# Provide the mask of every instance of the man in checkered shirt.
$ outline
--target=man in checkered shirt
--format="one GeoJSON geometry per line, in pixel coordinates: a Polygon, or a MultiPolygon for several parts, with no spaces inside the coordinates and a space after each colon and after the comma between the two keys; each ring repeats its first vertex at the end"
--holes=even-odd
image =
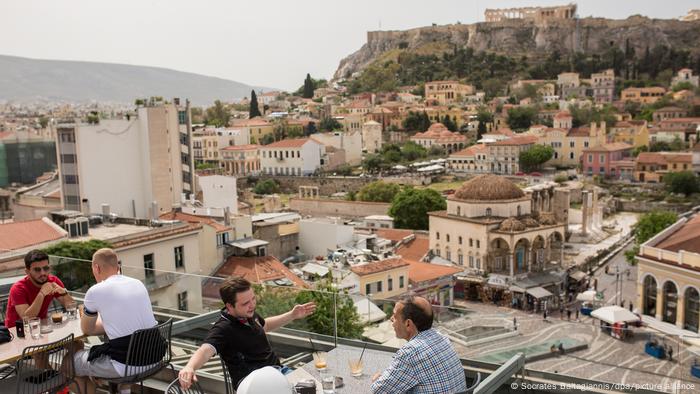
{"type": "Polygon", "coordinates": [[[466,390],[465,375],[459,358],[448,339],[432,328],[433,317],[432,308],[429,302],[421,297],[411,297],[396,303],[391,320],[397,337],[409,341],[398,350],[391,365],[382,373],[374,375],[371,387],[373,394],[385,394],[410,393],[419,394],[458,393],[466,390]]]}

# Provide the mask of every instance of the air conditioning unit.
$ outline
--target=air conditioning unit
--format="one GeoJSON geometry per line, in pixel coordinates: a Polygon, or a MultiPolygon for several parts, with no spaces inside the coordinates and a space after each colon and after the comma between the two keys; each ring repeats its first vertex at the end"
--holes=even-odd
{"type": "Polygon", "coordinates": [[[89,233],[89,219],[86,217],[81,217],[76,219],[79,229],[80,235],[83,236],[87,236],[89,233]]]}
{"type": "Polygon", "coordinates": [[[71,238],[77,237],[80,235],[79,230],[79,226],[77,220],[73,219],[67,219],[64,223],[64,227],[65,229],[68,233],[71,238]]]}

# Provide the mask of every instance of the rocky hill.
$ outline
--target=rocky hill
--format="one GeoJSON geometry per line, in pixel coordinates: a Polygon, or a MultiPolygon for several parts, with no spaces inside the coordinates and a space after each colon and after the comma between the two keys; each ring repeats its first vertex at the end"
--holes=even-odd
{"type": "Polygon", "coordinates": [[[0,55],[0,100],[32,101],[37,100],[66,101],[72,102],[101,101],[132,103],[135,98],[155,96],[189,98],[194,105],[207,105],[218,99],[228,101],[250,96],[251,89],[262,90],[273,90],[265,88],[255,87],[238,82],[163,68],[104,63],[71,61],[43,60],[0,55]]]}
{"type": "Polygon", "coordinates": [[[601,18],[588,18],[550,21],[543,23],[521,20],[509,20],[497,22],[486,22],[417,28],[404,31],[375,31],[367,33],[368,39],[361,49],[342,60],[332,79],[347,78],[362,70],[376,60],[398,50],[420,52],[432,47],[439,51],[457,47],[506,54],[512,57],[525,55],[531,58],[544,57],[552,51],[557,49],[560,53],[581,52],[588,54],[599,53],[614,45],[623,50],[627,44],[640,55],[649,47],[664,45],[677,50],[687,50],[696,55],[700,52],[700,20],[688,22],[676,20],[652,19],[641,16],[633,16],[623,20],[613,20],[601,18]]]}

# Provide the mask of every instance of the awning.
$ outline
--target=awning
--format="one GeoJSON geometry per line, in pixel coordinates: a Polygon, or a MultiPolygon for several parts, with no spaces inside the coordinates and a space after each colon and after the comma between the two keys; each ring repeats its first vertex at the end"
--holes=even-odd
{"type": "Polygon", "coordinates": [[[251,238],[245,238],[230,242],[229,245],[242,249],[247,249],[259,246],[269,245],[269,242],[262,240],[251,238]]]}
{"type": "Polygon", "coordinates": [[[509,289],[511,292],[524,293],[527,291],[523,288],[515,285],[511,285],[509,289]]]}
{"type": "Polygon", "coordinates": [[[329,272],[329,268],[318,264],[312,263],[308,263],[302,267],[301,270],[305,273],[318,275],[322,277],[326,276],[329,272]]]}
{"type": "Polygon", "coordinates": [[[593,317],[611,324],[618,323],[631,322],[635,322],[640,320],[639,316],[636,315],[626,309],[616,305],[611,305],[613,306],[608,306],[597,309],[592,312],[591,315],[593,317]]]}
{"type": "Polygon", "coordinates": [[[529,289],[528,290],[527,288],[526,293],[531,295],[537,299],[539,299],[549,297],[554,295],[542,287],[534,287],[529,289]]]}
{"type": "Polygon", "coordinates": [[[578,270],[572,271],[574,272],[569,273],[569,276],[576,281],[580,282],[581,281],[585,279],[586,279],[587,276],[588,275],[578,270]]]}

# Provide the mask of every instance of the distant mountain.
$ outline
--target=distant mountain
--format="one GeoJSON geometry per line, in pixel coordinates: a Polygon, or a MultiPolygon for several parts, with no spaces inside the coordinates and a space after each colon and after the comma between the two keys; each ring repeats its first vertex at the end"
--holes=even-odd
{"type": "Polygon", "coordinates": [[[226,101],[250,96],[251,89],[269,91],[273,88],[255,87],[238,82],[163,68],[106,63],[75,61],[43,60],[0,55],[0,100],[16,100],[20,101],[47,100],[82,102],[91,100],[131,103],[137,98],[159,96],[169,99],[174,97],[187,98],[195,105],[208,105],[219,99],[226,101]]]}

